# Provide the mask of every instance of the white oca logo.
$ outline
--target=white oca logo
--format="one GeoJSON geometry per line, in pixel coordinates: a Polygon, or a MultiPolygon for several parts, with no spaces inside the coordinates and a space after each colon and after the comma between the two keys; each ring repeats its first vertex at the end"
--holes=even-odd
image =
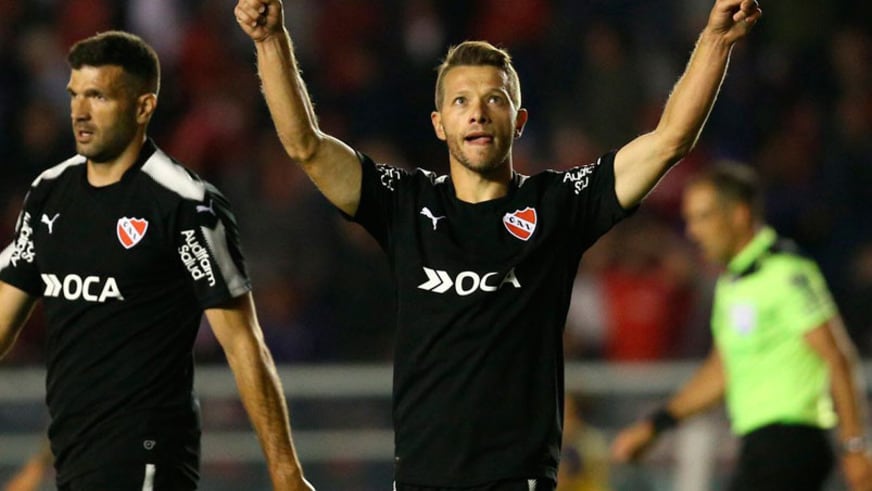
{"type": "Polygon", "coordinates": [[[463,271],[454,278],[447,272],[443,270],[436,270],[424,267],[424,271],[427,276],[427,281],[421,284],[416,288],[436,293],[443,294],[453,287],[458,296],[467,296],[477,291],[494,292],[504,285],[509,284],[516,288],[521,288],[521,284],[517,277],[513,268],[500,279],[498,279],[499,272],[491,272],[481,275],[472,271],[463,271]]]}
{"type": "Polygon", "coordinates": [[[108,299],[112,298],[120,300],[124,300],[116,281],[113,277],[109,277],[104,280],[97,276],[88,276],[84,277],[74,274],[70,274],[61,279],[56,274],[41,274],[45,286],[44,297],[61,297],[73,301],[81,298],[89,302],[103,303],[108,299]]]}

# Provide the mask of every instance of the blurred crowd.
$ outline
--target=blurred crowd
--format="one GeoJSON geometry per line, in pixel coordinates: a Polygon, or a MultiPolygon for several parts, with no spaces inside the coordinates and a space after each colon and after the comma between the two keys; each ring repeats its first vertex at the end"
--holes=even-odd
{"type": "MultiPolygon", "coordinates": [[[[158,145],[223,190],[234,206],[266,338],[278,362],[381,361],[391,358],[393,328],[391,273],[377,245],[361,228],[344,220],[286,157],[276,137],[258,87],[252,44],[235,25],[232,0],[0,0],[0,234],[0,242],[8,243],[27,185],[43,170],[73,154],[68,105],[66,51],[74,41],[112,28],[137,32],[158,50],[163,70],[159,106],[149,132],[158,145]]],[[[769,222],[819,261],[861,353],[872,355],[872,213],[868,212],[872,175],[872,3],[861,0],[835,0],[827,2],[761,2],[765,15],[748,40],[737,46],[721,94],[696,150],[673,169],[635,215],[604,237],[581,261],[566,331],[568,358],[634,361],[698,357],[708,349],[708,306],[716,270],[703,262],[685,239],[679,212],[682,184],[699,169],[723,159],[751,163],[764,176],[769,222]]],[[[286,17],[323,129],[383,162],[447,173],[447,152],[430,127],[435,69],[448,46],[465,39],[486,39],[510,50],[518,70],[530,122],[515,150],[515,168],[525,174],[583,164],[653,128],[710,9],[712,0],[285,0],[286,17]]],[[[38,313],[11,354],[11,363],[39,363],[44,330],[38,313]]],[[[200,360],[216,360],[222,351],[205,328],[197,344],[200,360]]]]}

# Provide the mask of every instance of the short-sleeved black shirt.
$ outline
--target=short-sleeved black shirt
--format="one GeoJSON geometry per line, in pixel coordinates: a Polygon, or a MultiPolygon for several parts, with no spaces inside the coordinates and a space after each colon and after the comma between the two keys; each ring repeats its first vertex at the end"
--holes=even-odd
{"type": "Polygon", "coordinates": [[[559,172],[549,171],[529,177],[515,173],[507,196],[475,205],[457,200],[451,179],[421,170],[409,171],[376,163],[361,154],[363,172],[361,199],[355,220],[366,227],[386,252],[397,283],[398,330],[396,336],[394,371],[395,476],[396,482],[439,487],[471,486],[503,479],[547,477],[555,481],[561,438],[563,389],[562,333],[574,278],[582,252],[629,212],[619,205],[614,188],[613,152],[594,163],[559,172]]]}
{"type": "Polygon", "coordinates": [[[212,186],[173,161],[148,140],[135,164],[118,183],[96,189],[87,182],[85,158],[78,155],[42,173],[32,184],[18,220],[15,241],[0,254],[0,280],[43,299],[47,325],[47,402],[52,420],[49,433],[60,482],[110,463],[131,460],[171,461],[188,459],[198,452],[199,410],[193,391],[193,345],[203,309],[216,306],[251,290],[238,244],[237,226],[226,199],[212,186]]]}

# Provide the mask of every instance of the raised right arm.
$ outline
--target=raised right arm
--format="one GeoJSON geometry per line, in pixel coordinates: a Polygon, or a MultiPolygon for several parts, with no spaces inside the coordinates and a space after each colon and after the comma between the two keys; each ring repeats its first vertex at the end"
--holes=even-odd
{"type": "Polygon", "coordinates": [[[359,205],[362,170],[357,155],[347,144],[321,131],[312,104],[298,68],[290,36],[284,24],[281,0],[239,0],[235,10],[236,18],[240,26],[255,43],[258,69],[262,84],[262,90],[279,137],[288,155],[295,160],[327,199],[345,213],[354,216],[359,205]]]}

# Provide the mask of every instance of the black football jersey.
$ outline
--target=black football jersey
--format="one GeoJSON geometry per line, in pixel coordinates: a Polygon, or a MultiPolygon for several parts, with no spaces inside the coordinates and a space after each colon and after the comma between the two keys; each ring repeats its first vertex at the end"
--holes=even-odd
{"type": "Polygon", "coordinates": [[[47,326],[47,402],[52,419],[49,434],[61,482],[95,467],[151,453],[160,458],[162,451],[178,451],[178,443],[199,437],[199,411],[193,392],[193,344],[204,308],[214,307],[251,290],[238,243],[237,226],[226,199],[212,186],[172,160],[148,140],[137,162],[116,184],[95,188],[87,182],[85,158],[78,155],[42,173],[32,184],[17,223],[15,241],[0,254],[0,279],[43,300],[47,326]]]}
{"type": "Polygon", "coordinates": [[[507,196],[474,205],[458,200],[450,177],[419,170],[409,171],[377,163],[362,155],[363,176],[360,204],[354,220],[365,226],[386,252],[397,284],[397,320],[394,375],[395,473],[396,482],[438,487],[471,486],[504,479],[545,477],[556,480],[561,438],[563,389],[562,333],[578,264],[583,252],[629,212],[619,205],[614,188],[613,152],[593,163],[563,171],[548,171],[530,177],[514,173],[507,196]]]}

